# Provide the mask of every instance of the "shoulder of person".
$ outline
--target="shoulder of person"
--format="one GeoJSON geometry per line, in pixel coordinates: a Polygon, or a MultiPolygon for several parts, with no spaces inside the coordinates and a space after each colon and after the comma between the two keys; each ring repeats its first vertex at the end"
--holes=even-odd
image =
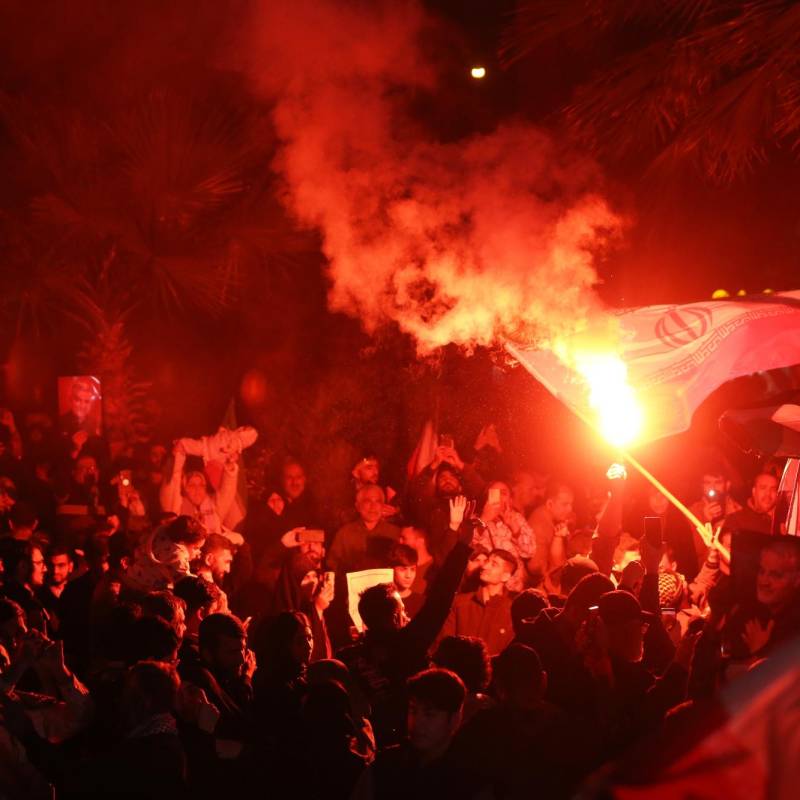
{"type": "Polygon", "coordinates": [[[453,608],[462,607],[467,605],[473,601],[477,596],[477,591],[472,591],[470,592],[460,592],[455,595],[453,602],[453,608]]]}

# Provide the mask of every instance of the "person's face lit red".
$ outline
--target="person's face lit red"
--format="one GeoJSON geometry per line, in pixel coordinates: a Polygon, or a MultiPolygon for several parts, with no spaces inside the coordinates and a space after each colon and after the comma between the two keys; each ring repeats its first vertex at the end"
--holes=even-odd
{"type": "Polygon", "coordinates": [[[568,491],[561,491],[554,497],[547,501],[547,506],[550,511],[552,517],[555,522],[565,522],[569,520],[573,513],[573,506],[574,498],[572,493],[568,491]]]}
{"type": "Polygon", "coordinates": [[[187,498],[194,506],[199,507],[205,500],[207,496],[207,490],[206,481],[203,475],[196,473],[189,476],[185,485],[185,493],[187,498]]]}
{"type": "Polygon", "coordinates": [[[378,487],[368,487],[359,491],[356,506],[358,512],[365,524],[370,525],[374,525],[381,519],[383,509],[384,499],[382,490],[378,487]]]}
{"type": "Polygon", "coordinates": [[[467,573],[471,575],[475,573],[475,571],[480,570],[484,567],[488,559],[486,552],[480,552],[468,561],[467,569],[467,573]]]}
{"type": "Polygon", "coordinates": [[[47,569],[43,553],[39,548],[35,547],[32,549],[31,564],[31,569],[30,584],[35,587],[42,586],[47,569]]]}
{"type": "Polygon", "coordinates": [[[246,655],[246,639],[233,636],[222,636],[219,640],[215,651],[213,655],[214,666],[223,672],[229,675],[238,675],[242,674],[244,668],[246,655]]]}
{"type": "Polygon", "coordinates": [[[292,500],[297,500],[304,492],[306,485],[306,476],[302,467],[298,464],[290,464],[285,467],[283,471],[283,487],[286,497],[292,500]]]}
{"type": "Polygon", "coordinates": [[[440,496],[447,497],[458,495],[462,490],[461,484],[455,474],[448,470],[443,470],[437,474],[437,491],[440,496]]]}
{"type": "Polygon", "coordinates": [[[365,484],[377,484],[379,479],[379,465],[376,459],[365,459],[356,466],[356,479],[365,484]]]}
{"type": "Polygon", "coordinates": [[[71,408],[74,415],[81,423],[87,418],[91,410],[94,398],[92,392],[84,388],[77,386],[73,388],[71,398],[71,408]]]}
{"type": "Polygon", "coordinates": [[[417,752],[424,754],[437,754],[446,750],[459,724],[460,714],[452,714],[435,708],[412,697],[409,702],[407,718],[408,737],[412,746],[417,752]]]}
{"type": "Polygon", "coordinates": [[[407,566],[400,566],[394,567],[394,576],[393,581],[401,592],[410,589],[414,582],[416,577],[417,569],[417,565],[409,565],[407,566]]]}
{"type": "Polygon", "coordinates": [[[756,585],[758,601],[774,611],[780,610],[790,603],[795,596],[800,586],[800,566],[796,558],[766,549],[761,553],[759,569],[756,585]]]}
{"type": "Polygon", "coordinates": [[[511,569],[509,564],[502,558],[496,554],[492,554],[488,558],[483,566],[481,567],[480,576],[481,583],[488,585],[498,585],[507,582],[511,574],[511,569]]]}
{"type": "Polygon", "coordinates": [[[755,510],[761,513],[771,513],[775,507],[777,499],[778,483],[777,479],[773,476],[764,474],[757,477],[752,490],[752,500],[755,510]]]}
{"type": "Polygon", "coordinates": [[[221,548],[206,554],[206,563],[215,579],[221,580],[226,574],[230,574],[233,557],[231,551],[225,548],[221,548]]]}
{"type": "Polygon", "coordinates": [[[69,556],[63,553],[54,555],[50,559],[50,582],[55,586],[60,586],[66,583],[73,569],[73,563],[69,556]]]}

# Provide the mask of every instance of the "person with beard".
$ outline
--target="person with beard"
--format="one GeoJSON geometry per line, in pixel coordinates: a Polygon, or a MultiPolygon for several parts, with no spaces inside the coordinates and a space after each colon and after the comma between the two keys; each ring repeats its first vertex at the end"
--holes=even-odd
{"type": "Polygon", "coordinates": [[[430,533],[429,546],[432,554],[439,564],[455,542],[454,533],[449,530],[449,500],[462,494],[473,501],[484,493],[487,484],[475,464],[468,464],[463,461],[449,437],[440,437],[441,444],[436,448],[433,460],[414,477],[409,484],[407,492],[408,517],[430,533]]]}
{"type": "Polygon", "coordinates": [[[49,566],[46,579],[42,586],[36,589],[37,598],[47,611],[50,621],[50,629],[54,635],[58,635],[60,624],[60,599],[66,587],[74,568],[73,555],[71,549],[63,545],[55,545],[49,548],[48,557],[49,566]]]}
{"type": "Polygon", "coordinates": [[[186,727],[184,739],[189,760],[192,791],[202,797],[219,797],[235,781],[240,780],[246,745],[250,741],[253,729],[252,705],[253,695],[251,680],[255,665],[254,656],[247,646],[247,633],[241,621],[234,615],[215,613],[205,617],[200,624],[198,637],[199,661],[180,662],[178,669],[182,681],[190,686],[187,691],[201,700],[204,706],[213,706],[217,712],[208,725],[199,719],[186,727]]]}
{"type": "MultiPolygon", "coordinates": [[[[356,463],[351,472],[353,484],[353,500],[359,490],[365,486],[372,485],[382,486],[384,493],[385,501],[382,513],[383,518],[398,524],[399,518],[399,509],[398,504],[399,498],[396,491],[391,486],[385,485],[381,482],[381,464],[377,456],[373,454],[367,454],[356,463]]],[[[353,520],[353,505],[339,513],[338,517],[342,525],[353,520]]]]}
{"type": "Polygon", "coordinates": [[[755,601],[741,600],[732,610],[722,629],[722,642],[725,650],[734,660],[748,660],[766,656],[777,647],[800,633],[800,546],[794,537],[777,536],[761,549],[755,588],[755,601]]]}
{"type": "Polygon", "coordinates": [[[450,527],[449,500],[462,494],[472,501],[485,491],[485,482],[475,468],[463,462],[454,447],[438,446],[432,462],[419,473],[411,482],[408,489],[409,516],[429,533],[428,546],[435,561],[440,564],[456,542],[457,532],[450,527]]]}
{"type": "Polygon", "coordinates": [[[210,533],[207,537],[201,551],[199,559],[192,565],[195,573],[206,580],[215,583],[222,589],[226,578],[231,572],[231,566],[234,557],[232,544],[227,538],[219,534],[210,533]]]}

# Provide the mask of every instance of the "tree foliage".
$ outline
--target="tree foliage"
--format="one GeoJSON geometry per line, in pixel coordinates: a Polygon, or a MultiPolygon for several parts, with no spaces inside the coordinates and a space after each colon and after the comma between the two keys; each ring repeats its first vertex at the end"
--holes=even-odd
{"type": "Polygon", "coordinates": [[[653,168],[668,167],[689,159],[715,181],[726,183],[755,169],[773,146],[797,148],[800,143],[800,4],[786,0],[752,0],[746,3],[729,0],[528,0],[521,4],[507,33],[503,54],[507,63],[524,58],[546,44],[559,44],[567,54],[602,54],[591,65],[564,111],[569,125],[578,138],[599,153],[619,160],[645,152],[653,168]]]}

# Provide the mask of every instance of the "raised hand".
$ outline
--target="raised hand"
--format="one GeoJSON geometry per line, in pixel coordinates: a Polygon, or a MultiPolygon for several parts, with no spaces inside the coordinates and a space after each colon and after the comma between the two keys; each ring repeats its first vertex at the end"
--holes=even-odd
{"type": "Polygon", "coordinates": [[[450,525],[451,529],[456,530],[459,528],[465,517],[468,505],[466,497],[462,495],[456,497],[449,500],[450,516],[450,525]]]}

